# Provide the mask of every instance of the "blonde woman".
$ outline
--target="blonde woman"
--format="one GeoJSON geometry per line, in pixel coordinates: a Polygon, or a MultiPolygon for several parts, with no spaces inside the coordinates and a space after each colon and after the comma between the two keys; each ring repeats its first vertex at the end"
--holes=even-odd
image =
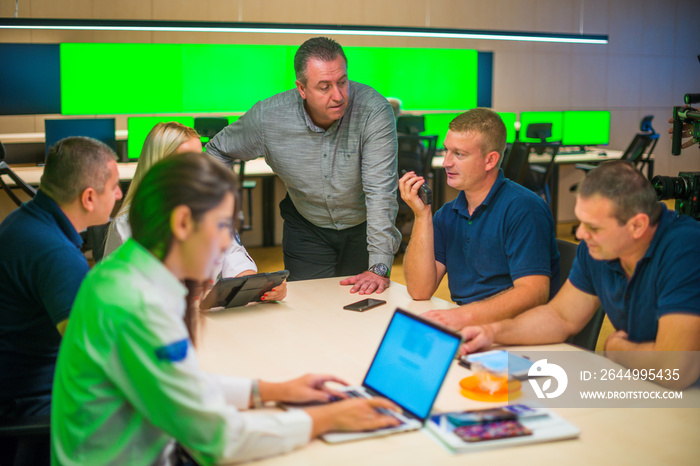
{"type": "MultiPolygon", "coordinates": [[[[133,199],[138,187],[146,174],[155,163],[171,155],[190,152],[201,153],[202,149],[200,135],[193,129],[176,122],[159,123],[150,131],[145,140],[131,185],[118,213],[109,227],[105,247],[105,256],[110,254],[132,236],[129,221],[129,212],[133,199]]],[[[257,266],[243,246],[236,232],[227,252],[217,264],[215,271],[215,277],[235,277],[257,273],[257,266]]],[[[263,295],[263,300],[267,301],[282,300],[286,295],[286,282],[263,295]]]]}

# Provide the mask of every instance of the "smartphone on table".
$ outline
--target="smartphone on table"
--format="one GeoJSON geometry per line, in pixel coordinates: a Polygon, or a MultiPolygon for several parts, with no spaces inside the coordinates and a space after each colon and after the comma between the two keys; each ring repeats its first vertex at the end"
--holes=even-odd
{"type": "Polygon", "coordinates": [[[363,312],[386,303],[386,301],[377,299],[368,298],[345,306],[344,305],[343,309],[355,311],[359,312],[363,312]]]}

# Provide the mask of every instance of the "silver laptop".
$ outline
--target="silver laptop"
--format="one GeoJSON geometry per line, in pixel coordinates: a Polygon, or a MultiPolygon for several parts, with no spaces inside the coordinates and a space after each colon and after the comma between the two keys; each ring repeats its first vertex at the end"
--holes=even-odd
{"type": "Polygon", "coordinates": [[[365,397],[381,396],[391,400],[404,411],[396,416],[402,423],[398,426],[367,432],[334,432],[325,434],[320,438],[329,443],[337,443],[420,429],[428,417],[453,360],[462,341],[459,334],[421,317],[397,308],[390,322],[361,386],[355,387],[345,387],[341,390],[347,392],[352,396],[365,397]]]}

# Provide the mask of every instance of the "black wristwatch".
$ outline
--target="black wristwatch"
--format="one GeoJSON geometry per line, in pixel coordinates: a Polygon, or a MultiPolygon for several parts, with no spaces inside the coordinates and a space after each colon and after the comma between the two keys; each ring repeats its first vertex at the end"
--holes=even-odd
{"type": "Polygon", "coordinates": [[[378,263],[373,265],[368,269],[371,273],[372,272],[381,277],[388,278],[389,276],[389,269],[386,265],[381,263],[378,263]]]}

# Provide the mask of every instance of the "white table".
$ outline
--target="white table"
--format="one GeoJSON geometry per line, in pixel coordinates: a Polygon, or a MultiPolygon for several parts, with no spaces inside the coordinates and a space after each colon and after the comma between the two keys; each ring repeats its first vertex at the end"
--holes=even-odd
{"type": "MultiPolygon", "coordinates": [[[[414,301],[408,296],[405,286],[395,283],[379,297],[389,303],[362,313],[343,310],[341,306],[361,299],[338,284],[339,278],[290,282],[288,298],[279,303],[260,304],[213,313],[206,319],[198,352],[201,364],[207,370],[274,381],[286,380],[308,372],[333,373],[353,384],[361,383],[394,309],[400,307],[419,313],[436,308],[451,308],[453,304],[436,298],[426,301],[414,301]]],[[[556,411],[582,430],[579,439],[487,451],[462,455],[451,455],[425,433],[418,431],[338,445],[329,445],[319,440],[289,454],[255,463],[266,465],[369,465],[511,464],[539,466],[546,464],[696,464],[700,454],[700,414],[697,409],[557,409],[556,411]]],[[[472,409],[491,405],[461,397],[458,382],[471,373],[455,363],[449,373],[435,405],[436,410],[472,409]]],[[[572,348],[564,344],[536,347],[540,350],[563,350],[572,348]]],[[[700,390],[694,389],[692,395],[700,396],[700,390]]]]}

